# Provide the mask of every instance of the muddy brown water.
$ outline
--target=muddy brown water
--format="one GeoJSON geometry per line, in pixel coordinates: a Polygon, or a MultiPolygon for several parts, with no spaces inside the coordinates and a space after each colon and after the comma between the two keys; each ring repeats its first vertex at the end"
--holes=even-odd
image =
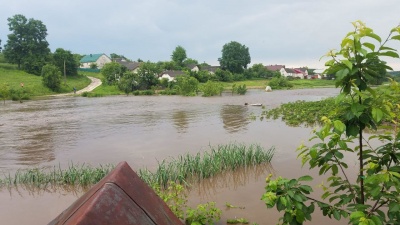
{"type": "MultiPolygon", "coordinates": [[[[249,90],[245,96],[236,96],[226,93],[221,96],[208,98],[200,97],[165,96],[123,96],[94,98],[72,97],[59,97],[43,100],[25,102],[21,104],[16,102],[8,102],[0,107],[0,171],[5,174],[24,168],[60,166],[66,168],[70,163],[79,164],[84,163],[94,165],[111,163],[116,164],[121,161],[127,161],[134,170],[146,167],[150,169],[156,168],[158,161],[188,153],[195,153],[208,150],[210,146],[231,143],[258,144],[266,148],[275,147],[276,151],[271,165],[240,170],[222,175],[193,186],[187,203],[191,206],[213,200],[224,212],[220,224],[228,218],[247,218],[251,223],[266,224],[276,224],[279,215],[275,209],[267,209],[260,199],[264,191],[265,177],[272,172],[275,176],[298,177],[307,174],[318,176],[316,172],[301,168],[295,149],[302,141],[306,142],[311,135],[311,127],[290,127],[280,120],[253,121],[248,118],[252,115],[260,115],[263,109],[255,106],[245,106],[244,103],[261,103],[267,108],[273,108],[283,103],[299,100],[314,100],[337,95],[340,90],[331,88],[311,89],[265,92],[261,90],[249,90]],[[245,208],[226,209],[225,202],[245,208]]],[[[63,189],[59,187],[49,187],[44,190],[16,189],[4,189],[0,191],[0,224],[46,224],[84,193],[83,191],[63,189]]],[[[313,222],[308,224],[346,224],[346,221],[337,222],[318,215],[313,215],[313,222]]],[[[356,165],[355,159],[349,158],[349,165],[356,165]]],[[[317,179],[313,184],[314,190],[321,181],[317,179]]]]}

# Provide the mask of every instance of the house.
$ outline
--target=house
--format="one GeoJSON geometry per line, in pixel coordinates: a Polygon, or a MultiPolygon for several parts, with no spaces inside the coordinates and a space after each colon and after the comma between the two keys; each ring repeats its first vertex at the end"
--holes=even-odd
{"type": "Polygon", "coordinates": [[[190,64],[188,65],[187,66],[187,67],[190,71],[197,72],[201,69],[200,68],[198,65],[194,64],[190,64]]]}
{"type": "Polygon", "coordinates": [[[324,71],[324,69],[316,69],[312,71],[312,74],[308,74],[307,77],[307,79],[322,79],[323,75],[322,75],[324,71]]]}
{"type": "Polygon", "coordinates": [[[164,79],[162,78],[167,78],[169,82],[170,81],[174,81],[177,76],[185,75],[185,72],[181,71],[173,70],[168,70],[166,71],[165,71],[158,75],[159,80],[164,79]]]}
{"type": "Polygon", "coordinates": [[[90,68],[91,64],[96,64],[98,69],[100,69],[107,63],[111,62],[111,60],[107,55],[103,54],[88,54],[90,55],[85,55],[80,61],[81,66],[79,67],[82,68],[90,68]]]}
{"type": "Polygon", "coordinates": [[[280,72],[281,75],[285,77],[291,77],[303,79],[307,77],[308,73],[307,68],[303,67],[299,68],[286,68],[285,65],[280,65],[274,64],[276,65],[271,65],[265,66],[266,69],[272,71],[276,71],[280,72]]]}
{"type": "Polygon", "coordinates": [[[276,65],[271,65],[265,66],[266,69],[270,71],[277,72],[279,72],[281,75],[286,77],[289,76],[287,71],[286,70],[285,65],[280,65],[274,64],[276,65]]]}
{"type": "Polygon", "coordinates": [[[308,70],[308,68],[304,67],[299,67],[301,68],[294,68],[294,69],[298,75],[298,77],[300,77],[302,79],[307,79],[308,73],[309,75],[308,70]]]}
{"type": "Polygon", "coordinates": [[[119,64],[124,66],[130,71],[135,72],[133,73],[137,72],[141,63],[142,62],[136,62],[128,61],[124,59],[120,58],[118,58],[114,60],[115,62],[119,63],[119,64]]]}
{"type": "Polygon", "coordinates": [[[220,66],[201,66],[200,70],[201,69],[203,71],[207,71],[211,74],[215,74],[216,70],[220,68],[220,66]]]}
{"type": "Polygon", "coordinates": [[[276,65],[271,65],[265,66],[266,69],[272,71],[276,71],[280,72],[283,67],[284,70],[285,66],[286,65],[280,65],[274,64],[276,65]]]}

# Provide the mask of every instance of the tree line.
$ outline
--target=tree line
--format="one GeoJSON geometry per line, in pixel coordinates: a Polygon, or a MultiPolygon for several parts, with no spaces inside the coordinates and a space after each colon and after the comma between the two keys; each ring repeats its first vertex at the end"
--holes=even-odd
{"type": "MultiPolygon", "coordinates": [[[[251,59],[248,47],[237,42],[233,41],[224,45],[222,49],[222,55],[218,60],[220,64],[220,69],[216,71],[215,76],[211,76],[209,72],[203,71],[195,72],[187,70],[187,66],[194,64],[201,66],[210,66],[206,62],[199,64],[197,60],[187,57],[186,50],[181,46],[176,47],[171,56],[171,61],[153,63],[149,61],[145,62],[139,58],[137,61],[142,63],[139,74],[128,74],[125,67],[112,64],[105,67],[103,73],[107,84],[116,84],[123,90],[128,91],[128,86],[125,82],[131,82],[130,90],[144,89],[148,89],[156,85],[162,86],[169,85],[158,81],[157,76],[162,70],[183,70],[188,72],[188,76],[195,78],[198,82],[217,81],[223,82],[256,78],[267,78],[276,75],[274,72],[266,70],[262,64],[256,64],[252,67],[247,69],[251,59]],[[119,86],[115,80],[118,76],[119,86]]],[[[50,50],[48,41],[46,39],[48,33],[45,25],[42,21],[31,18],[27,19],[24,15],[18,14],[7,19],[10,33],[2,51],[5,60],[9,63],[17,65],[18,69],[23,70],[31,74],[42,75],[44,84],[54,91],[59,91],[64,74],[64,79],[68,76],[75,76],[78,74],[79,62],[83,55],[78,54],[74,54],[70,51],[62,48],[58,48],[53,52],[50,50]]],[[[125,56],[112,53],[110,59],[122,58],[129,61],[125,56]]]]}

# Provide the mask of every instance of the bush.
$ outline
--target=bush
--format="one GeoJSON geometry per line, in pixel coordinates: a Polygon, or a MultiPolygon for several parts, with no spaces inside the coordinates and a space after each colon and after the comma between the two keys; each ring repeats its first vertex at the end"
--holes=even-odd
{"type": "Polygon", "coordinates": [[[272,89],[285,89],[285,88],[289,89],[293,87],[293,83],[292,85],[287,78],[283,77],[275,77],[271,79],[268,84],[272,89]]]}
{"type": "Polygon", "coordinates": [[[214,96],[217,95],[221,95],[221,94],[223,90],[224,89],[222,84],[218,82],[208,81],[202,86],[203,98],[204,97],[214,96]]]}
{"type": "Polygon", "coordinates": [[[43,84],[49,88],[53,91],[59,91],[61,87],[62,76],[60,71],[59,70],[57,66],[50,64],[46,64],[48,65],[43,66],[41,75],[43,80],[43,84]]]}
{"type": "Polygon", "coordinates": [[[29,89],[26,88],[16,89],[11,88],[9,91],[10,96],[13,101],[18,101],[22,102],[22,100],[29,100],[30,98],[30,93],[29,89]]]}

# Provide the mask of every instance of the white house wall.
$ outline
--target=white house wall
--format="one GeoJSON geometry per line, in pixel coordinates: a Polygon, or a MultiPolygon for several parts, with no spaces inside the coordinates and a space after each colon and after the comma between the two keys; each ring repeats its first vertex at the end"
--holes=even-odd
{"type": "Polygon", "coordinates": [[[101,69],[106,63],[110,63],[111,61],[112,60],[108,57],[104,55],[103,55],[101,56],[100,56],[96,62],[98,68],[101,69]]]}

